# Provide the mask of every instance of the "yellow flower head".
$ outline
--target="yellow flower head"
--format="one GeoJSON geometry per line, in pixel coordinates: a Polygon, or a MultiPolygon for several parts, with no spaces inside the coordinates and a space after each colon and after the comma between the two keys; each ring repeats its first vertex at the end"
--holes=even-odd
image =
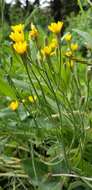
{"type": "Polygon", "coordinates": [[[71,60],[67,62],[66,61],[66,65],[71,68],[73,67],[73,64],[74,66],[73,60],[71,60]]]}
{"type": "Polygon", "coordinates": [[[50,56],[52,52],[52,48],[49,46],[45,46],[42,50],[41,48],[41,52],[43,56],[50,56]]]}
{"type": "Polygon", "coordinates": [[[63,26],[63,22],[59,21],[57,23],[53,22],[54,23],[50,23],[52,24],[48,26],[48,29],[52,32],[56,34],[60,33],[63,26]]]}
{"type": "Polygon", "coordinates": [[[14,31],[16,32],[11,32],[10,36],[9,37],[15,42],[19,42],[19,41],[23,42],[24,40],[24,33],[22,32],[14,31]]]}
{"type": "Polygon", "coordinates": [[[29,34],[30,37],[33,38],[37,38],[38,36],[38,31],[34,25],[32,23],[31,25],[31,30],[29,34]]]}
{"type": "Polygon", "coordinates": [[[50,46],[53,50],[54,49],[58,47],[58,42],[56,38],[53,38],[50,44],[50,46]]]}
{"type": "Polygon", "coordinates": [[[24,25],[22,24],[17,24],[19,25],[11,26],[11,28],[15,33],[15,31],[18,32],[22,32],[24,28],[24,25]]]}
{"type": "Polygon", "coordinates": [[[28,99],[31,103],[34,103],[37,99],[37,97],[35,96],[29,96],[28,99]]]}
{"type": "Polygon", "coordinates": [[[71,46],[71,50],[74,51],[78,50],[78,44],[76,43],[72,43],[71,46]]]}
{"type": "Polygon", "coordinates": [[[10,109],[14,111],[18,108],[19,104],[17,100],[12,102],[11,102],[9,106],[10,109]]]}
{"type": "Polygon", "coordinates": [[[71,33],[69,31],[64,37],[64,38],[67,42],[70,41],[71,41],[72,37],[71,33]]]}
{"type": "Polygon", "coordinates": [[[69,50],[64,54],[68,57],[71,57],[72,56],[72,52],[73,51],[69,50]]]}
{"type": "Polygon", "coordinates": [[[17,43],[13,44],[13,47],[17,53],[22,54],[26,52],[27,48],[27,42],[26,41],[22,42],[21,41],[19,42],[15,42],[17,43]]]}

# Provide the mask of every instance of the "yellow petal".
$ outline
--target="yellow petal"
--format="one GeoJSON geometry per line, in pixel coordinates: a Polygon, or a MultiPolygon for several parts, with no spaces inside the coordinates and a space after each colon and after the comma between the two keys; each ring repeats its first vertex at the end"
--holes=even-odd
{"type": "Polygon", "coordinates": [[[13,47],[17,53],[22,54],[26,52],[27,50],[27,42],[25,41],[23,42],[18,42],[17,44],[17,41],[14,45],[13,43],[13,47]]]}
{"type": "Polygon", "coordinates": [[[63,22],[59,21],[57,23],[53,22],[53,23],[50,24],[52,25],[48,25],[48,29],[52,32],[56,34],[60,33],[63,26],[63,22]]]}

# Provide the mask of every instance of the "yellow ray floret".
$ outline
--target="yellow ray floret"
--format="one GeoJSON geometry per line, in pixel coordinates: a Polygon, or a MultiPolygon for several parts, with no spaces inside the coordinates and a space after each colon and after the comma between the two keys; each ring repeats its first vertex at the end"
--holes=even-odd
{"type": "Polygon", "coordinates": [[[48,26],[48,29],[52,32],[56,34],[60,33],[63,26],[63,22],[61,21],[56,22],[58,23],[52,22],[54,23],[50,23],[52,24],[48,26]]]}
{"type": "Polygon", "coordinates": [[[17,110],[17,109],[19,105],[18,101],[17,100],[12,102],[11,102],[9,106],[10,109],[14,111],[17,110]]]}
{"type": "Polygon", "coordinates": [[[10,36],[9,37],[15,42],[19,42],[19,41],[23,42],[24,40],[24,33],[22,32],[14,31],[16,32],[11,32],[10,36]]]}
{"type": "Polygon", "coordinates": [[[52,48],[49,46],[45,46],[42,50],[41,48],[41,52],[43,56],[50,56],[52,52],[52,48]]]}
{"type": "Polygon", "coordinates": [[[11,26],[11,28],[14,32],[17,31],[15,32],[19,32],[23,31],[24,27],[24,25],[22,24],[17,24],[19,25],[11,26]]]}
{"type": "Polygon", "coordinates": [[[17,44],[17,41],[14,45],[13,43],[13,47],[17,53],[22,54],[26,52],[27,48],[27,42],[25,41],[23,42],[18,42],[17,44]]]}

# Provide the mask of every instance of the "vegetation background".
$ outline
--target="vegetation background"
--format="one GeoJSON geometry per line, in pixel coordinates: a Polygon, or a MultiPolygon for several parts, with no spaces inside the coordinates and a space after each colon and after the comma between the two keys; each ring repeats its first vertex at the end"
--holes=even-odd
{"type": "Polygon", "coordinates": [[[25,6],[18,0],[14,5],[8,4],[3,0],[1,0],[0,3],[0,190],[60,190],[92,190],[92,65],[92,2],[89,0],[51,0],[47,7],[41,8],[39,0],[35,0],[32,4],[27,0],[25,2],[25,6]],[[24,23],[25,27],[25,38],[28,39],[28,32],[30,29],[30,24],[34,23],[39,31],[38,48],[34,41],[29,42],[29,57],[22,57],[16,53],[14,51],[11,45],[11,41],[9,37],[11,30],[11,25],[15,25],[19,23],[24,23]],[[41,64],[40,49],[53,39],[48,30],[48,25],[52,22],[56,22],[60,20],[64,21],[64,26],[59,37],[59,44],[56,56],[52,56],[49,60],[44,60],[41,64]],[[70,45],[64,41],[64,35],[69,32],[72,34],[72,43],[78,43],[78,50],[74,55],[74,57],[66,58],[65,53],[70,47],[70,45]],[[18,100],[19,106],[17,110],[14,111],[9,108],[10,102],[18,100]],[[73,69],[67,66],[72,60],[74,63],[73,69]],[[36,96],[36,100],[32,99],[36,96]]]}

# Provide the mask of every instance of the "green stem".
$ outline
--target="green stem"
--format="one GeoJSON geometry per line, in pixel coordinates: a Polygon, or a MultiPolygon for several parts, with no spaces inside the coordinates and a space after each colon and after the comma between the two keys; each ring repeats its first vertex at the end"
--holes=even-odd
{"type": "Polygon", "coordinates": [[[64,155],[65,160],[68,171],[70,171],[70,167],[68,161],[65,148],[64,139],[64,138],[62,130],[62,117],[60,108],[59,103],[57,99],[56,93],[55,93],[52,85],[48,75],[46,71],[45,73],[46,75],[50,86],[51,88],[51,90],[55,98],[56,103],[58,108],[60,118],[61,128],[60,126],[61,131],[60,129],[61,135],[60,140],[63,139],[62,142],[63,147],[64,155]]]}
{"type": "MultiPolygon", "coordinates": [[[[40,98],[37,92],[33,82],[30,76],[30,73],[29,72],[27,63],[26,63],[23,61],[24,66],[26,70],[30,83],[31,84],[33,89],[34,89],[36,95],[40,103],[40,98]]],[[[31,90],[31,92],[32,92],[32,91],[31,90]]]]}
{"type": "Polygon", "coordinates": [[[59,78],[58,87],[60,85],[61,75],[61,63],[62,65],[61,60],[62,62],[61,55],[61,48],[60,37],[59,40],[59,55],[60,59],[59,66],[59,78]]]}
{"type": "MultiPolygon", "coordinates": [[[[35,179],[37,183],[38,186],[38,179],[36,171],[35,163],[34,158],[34,152],[32,142],[31,144],[31,155],[32,165],[34,173],[35,179]]],[[[35,190],[36,190],[35,186],[34,185],[35,190]]]]}
{"type": "MultiPolygon", "coordinates": [[[[39,80],[34,71],[32,67],[31,67],[31,71],[34,76],[36,79],[38,83],[42,93],[42,95],[45,101],[46,105],[48,108],[49,114],[51,115],[49,108],[50,108],[46,99],[44,91],[40,81],[39,80]]],[[[30,60],[32,62],[31,58],[29,57],[27,57],[29,62],[29,66],[32,66],[30,64],[30,60]]],[[[46,115],[48,116],[47,112],[46,115]]],[[[37,70],[38,72],[38,69],[37,70]]],[[[41,76],[42,76],[42,75],[41,74],[41,76]]]]}
{"type": "Polygon", "coordinates": [[[84,13],[84,11],[82,5],[81,0],[77,0],[77,2],[82,13],[84,13]]]}

